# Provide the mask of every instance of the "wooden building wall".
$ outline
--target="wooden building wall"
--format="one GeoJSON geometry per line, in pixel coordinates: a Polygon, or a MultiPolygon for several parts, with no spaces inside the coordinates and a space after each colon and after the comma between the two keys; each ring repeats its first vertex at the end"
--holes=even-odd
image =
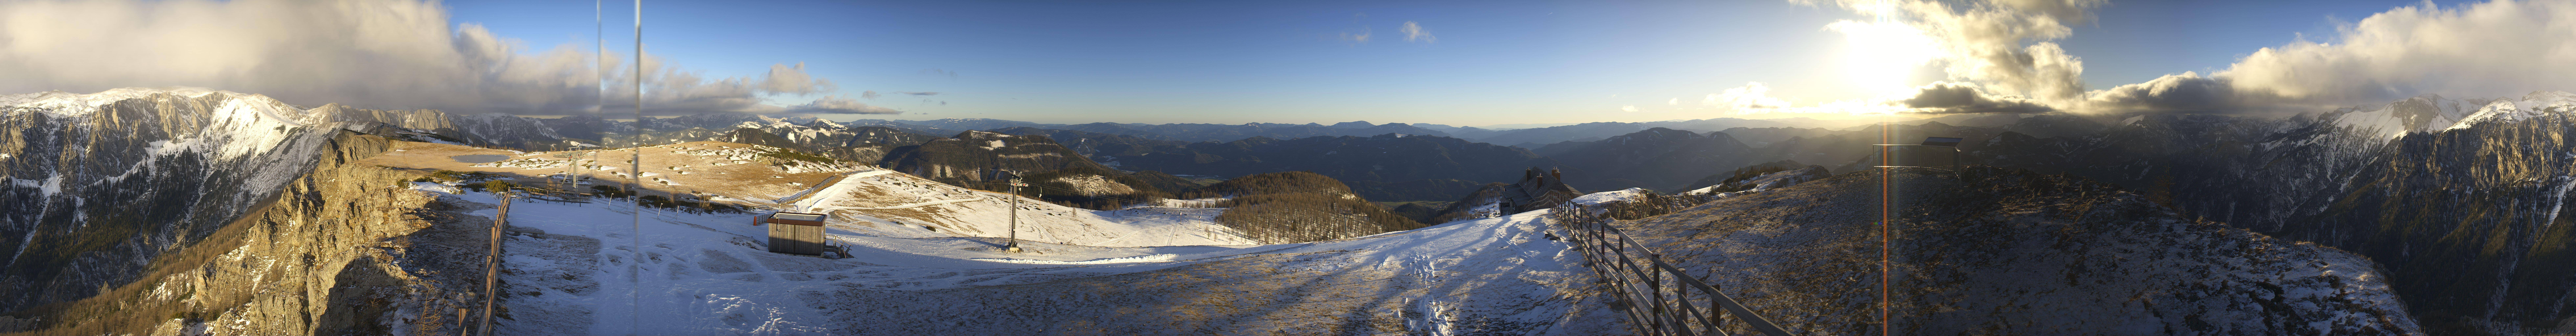
{"type": "Polygon", "coordinates": [[[825,228],[820,226],[796,225],[792,224],[773,224],[768,227],[770,252],[809,255],[819,255],[823,252],[824,240],[823,233],[825,228]]]}

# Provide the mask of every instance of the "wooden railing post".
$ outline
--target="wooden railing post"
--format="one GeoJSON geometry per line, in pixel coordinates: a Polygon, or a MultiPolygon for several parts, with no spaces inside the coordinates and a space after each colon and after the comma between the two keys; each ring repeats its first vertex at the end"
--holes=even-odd
{"type": "MultiPolygon", "coordinates": [[[[1567,203],[1556,208],[1549,217],[1559,226],[1576,232],[1567,236],[1577,252],[1585,258],[1583,264],[1594,271],[1611,294],[1613,307],[1628,315],[1636,332],[1642,335],[1729,335],[1724,330],[1724,315],[1732,315],[1751,329],[1767,336],[1786,336],[1794,334],[1757,315],[1711,285],[1664,261],[1661,255],[1639,244],[1608,222],[1616,219],[1605,212],[1600,215],[1582,205],[1567,203]],[[1693,291],[1708,300],[1704,305],[1693,301],[1693,291]]],[[[1690,204],[1674,203],[1673,208],[1690,204]]]]}

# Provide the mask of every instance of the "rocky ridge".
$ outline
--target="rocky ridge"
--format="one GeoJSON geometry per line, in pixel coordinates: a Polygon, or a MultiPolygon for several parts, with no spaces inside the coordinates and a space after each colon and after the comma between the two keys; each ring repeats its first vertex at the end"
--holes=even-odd
{"type": "Polygon", "coordinates": [[[2518,98],[2451,100],[2429,95],[2391,103],[2281,119],[2202,115],[2154,115],[2129,118],[2103,132],[2081,136],[2039,138],[2010,132],[1971,141],[1969,155],[1987,162],[2047,172],[2062,172],[2127,186],[2152,202],[2170,204],[2187,216],[2218,221],[2287,239],[2311,241],[2368,256],[2389,268],[2389,281],[2429,332],[2446,334],[2529,335],[2576,333],[2576,266],[2576,232],[2559,213],[2570,200],[2564,197],[2576,182],[2565,134],[2576,134],[2576,101],[2564,93],[2539,92],[2518,98]]]}
{"type": "Polygon", "coordinates": [[[459,308],[480,307],[474,299],[482,278],[481,260],[490,219],[465,212],[488,207],[477,203],[441,201],[435,194],[418,191],[410,181],[423,173],[346,163],[384,152],[391,140],[343,131],[325,144],[319,168],[288,183],[273,200],[256,207],[247,217],[220,227],[200,240],[172,248],[140,270],[136,281],[110,284],[99,296],[54,303],[9,313],[53,322],[40,325],[32,334],[272,335],[277,334],[340,335],[431,334],[457,332],[459,308]]]}
{"type": "MultiPolygon", "coordinates": [[[[1901,334],[1968,334],[2409,335],[2421,333],[2376,263],[2362,256],[2310,243],[2282,240],[2213,222],[2190,220],[2139,195],[2080,179],[1993,168],[1972,167],[1956,174],[1901,169],[1893,175],[1899,214],[1894,220],[1892,321],[1901,334]]],[[[1880,173],[1865,171],[1760,192],[1724,197],[1680,212],[1614,223],[1642,244],[1687,267],[1772,321],[1813,334],[1874,334],[1878,280],[1880,173]]]]}

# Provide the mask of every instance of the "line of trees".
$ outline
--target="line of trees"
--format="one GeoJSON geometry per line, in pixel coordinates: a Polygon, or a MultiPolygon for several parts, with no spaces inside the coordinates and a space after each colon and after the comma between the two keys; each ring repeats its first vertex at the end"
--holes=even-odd
{"type": "Polygon", "coordinates": [[[1264,243],[1293,243],[1348,238],[1385,232],[1415,229],[1425,226],[1408,217],[1388,211],[1381,206],[1355,195],[1339,180],[1312,172],[1293,171],[1244,176],[1182,193],[1184,199],[1228,197],[1214,206],[1230,208],[1216,218],[1219,224],[1234,228],[1264,243]]]}

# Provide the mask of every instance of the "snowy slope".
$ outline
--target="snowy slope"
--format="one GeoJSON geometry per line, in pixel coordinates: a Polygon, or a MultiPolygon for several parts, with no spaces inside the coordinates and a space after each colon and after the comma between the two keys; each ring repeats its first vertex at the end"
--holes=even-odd
{"type": "MultiPolygon", "coordinates": [[[[1019,238],[1039,242],[1103,246],[1240,245],[1259,243],[1213,220],[1223,208],[1142,207],[1105,211],[1067,207],[1025,198],[952,186],[903,173],[843,161],[821,162],[785,160],[759,154],[781,149],[766,146],[716,142],[688,142],[642,147],[645,188],[653,192],[693,195],[702,200],[733,203],[757,209],[831,213],[833,223],[862,234],[889,237],[1008,237],[1011,231],[1012,199],[1019,199],[1019,238]]],[[[429,143],[397,142],[395,152],[366,160],[367,164],[418,169],[490,173],[516,178],[521,185],[543,185],[556,173],[589,177],[580,185],[566,188],[583,191],[595,185],[621,186],[635,167],[620,163],[635,155],[632,149],[559,152],[524,152],[429,143]],[[451,158],[469,155],[499,155],[508,159],[487,163],[463,163],[451,158]]]]}
{"type": "Polygon", "coordinates": [[[2480,124],[2513,122],[2549,114],[2565,114],[2576,113],[2576,94],[2560,91],[2536,91],[2518,99],[2499,99],[2489,103],[2450,127],[2446,130],[2467,129],[2480,124]]]}
{"type": "MultiPolygon", "coordinates": [[[[624,205],[519,201],[512,206],[511,224],[545,233],[511,236],[506,248],[509,319],[503,322],[501,334],[785,334],[789,335],[1174,334],[1336,333],[1339,329],[1364,334],[1450,334],[1471,331],[1584,335],[1614,333],[1617,317],[1586,296],[1590,275],[1563,243],[1545,238],[1544,211],[1343,240],[1280,245],[1109,247],[1024,243],[1030,253],[999,253],[999,239],[947,237],[904,238],[867,235],[861,224],[833,223],[829,239],[850,248],[855,258],[831,259],[770,253],[760,249],[764,227],[746,225],[743,215],[648,211],[638,224],[624,205]]],[[[461,204],[497,202],[489,194],[467,192],[447,198],[461,204]]],[[[426,186],[422,192],[444,194],[444,189],[426,186]]]]}
{"type": "Polygon", "coordinates": [[[2472,105],[2468,102],[2443,98],[2437,95],[2426,95],[2398,101],[2382,107],[2366,111],[2354,111],[2343,113],[2335,119],[2335,125],[2348,128],[2352,132],[2378,135],[2382,139],[2394,138],[2412,132],[2426,132],[2442,130],[2451,126],[2469,115],[2472,105]]]}
{"type": "Polygon", "coordinates": [[[1681,194],[1702,194],[1713,193],[1722,188],[1739,187],[1747,187],[1751,188],[1729,193],[1720,193],[1719,197],[1755,192],[1784,187],[1807,181],[1818,179],[1830,176],[1822,166],[1811,166],[1804,168],[1768,173],[1741,181],[1720,184],[1682,192],[1681,194]]]}
{"type": "Polygon", "coordinates": [[[1098,246],[1233,245],[1259,244],[1232,228],[1217,224],[1213,218],[1224,210],[1212,208],[1140,207],[1107,211],[1073,208],[1009,195],[957,187],[890,170],[871,170],[852,173],[784,205],[789,209],[833,214],[835,223],[845,223],[869,235],[896,237],[939,237],[943,236],[1008,237],[1011,231],[1013,199],[1017,199],[1019,239],[1051,243],[1098,246]]]}

